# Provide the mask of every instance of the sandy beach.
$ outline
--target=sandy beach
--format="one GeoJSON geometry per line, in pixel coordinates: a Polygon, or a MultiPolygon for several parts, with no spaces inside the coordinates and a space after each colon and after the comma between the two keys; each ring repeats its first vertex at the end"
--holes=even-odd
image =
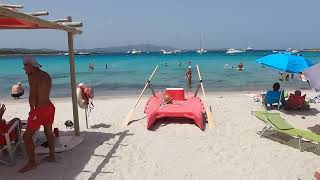
{"type": "MultiPolygon", "coordinates": [[[[243,179],[250,180],[263,179],[270,180],[277,179],[282,180],[295,179],[308,180],[312,179],[314,171],[320,168],[319,161],[320,150],[316,148],[314,144],[307,142],[303,143],[304,152],[299,152],[298,141],[286,136],[273,135],[267,138],[260,138],[257,132],[264,127],[264,123],[251,115],[251,111],[262,110],[261,102],[254,102],[252,96],[258,92],[232,92],[222,93],[209,93],[207,97],[209,104],[212,105],[213,115],[216,127],[211,129],[207,128],[202,132],[196,125],[188,123],[157,123],[151,131],[146,129],[147,124],[143,109],[147,96],[142,99],[134,116],[134,121],[126,128],[121,127],[125,116],[132,107],[138,95],[134,96],[117,96],[95,97],[94,101],[95,109],[90,113],[89,120],[90,129],[86,129],[84,111],[79,108],[81,134],[86,139],[73,150],[57,154],[57,162],[53,163],[42,162],[38,168],[22,175],[15,172],[23,165],[23,159],[19,158],[16,167],[0,166],[1,179],[22,179],[26,180],[43,179],[49,180],[88,179],[155,179],[193,179],[243,179]]],[[[319,112],[320,104],[311,104],[311,111],[300,111],[280,112],[293,126],[320,132],[319,123],[320,116],[319,112]]],[[[58,127],[61,133],[73,133],[63,125],[66,120],[72,120],[72,111],[71,98],[58,98],[52,100],[56,107],[56,113],[54,127],[58,127]]],[[[7,110],[4,117],[8,120],[14,117],[26,118],[28,113],[28,106],[27,99],[6,101],[7,110]]],[[[316,94],[312,91],[303,91],[309,97],[316,94]]],[[[38,156],[39,161],[42,156],[38,156]]]]}

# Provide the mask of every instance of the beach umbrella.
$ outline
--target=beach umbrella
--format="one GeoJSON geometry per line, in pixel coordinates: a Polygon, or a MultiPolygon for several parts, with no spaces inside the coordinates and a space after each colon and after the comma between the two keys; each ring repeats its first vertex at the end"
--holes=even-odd
{"type": "Polygon", "coordinates": [[[292,73],[298,73],[302,72],[307,68],[311,66],[312,66],[312,62],[309,60],[304,58],[304,57],[296,55],[285,53],[281,53],[277,54],[274,54],[263,57],[255,61],[258,63],[264,65],[271,68],[285,72],[292,73]]]}
{"type": "Polygon", "coordinates": [[[316,91],[320,91],[320,63],[317,64],[311,67],[304,70],[303,73],[306,78],[309,82],[310,87],[316,90],[316,91]]]}

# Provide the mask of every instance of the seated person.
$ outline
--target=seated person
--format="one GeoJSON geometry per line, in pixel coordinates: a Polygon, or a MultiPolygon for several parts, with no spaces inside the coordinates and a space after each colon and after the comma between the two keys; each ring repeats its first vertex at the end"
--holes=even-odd
{"type": "Polygon", "coordinates": [[[15,98],[15,99],[19,99],[23,94],[24,96],[24,89],[21,83],[19,81],[18,83],[13,85],[11,91],[11,96],[15,98]]]}
{"type": "Polygon", "coordinates": [[[287,101],[286,102],[285,109],[288,110],[309,109],[309,106],[305,101],[306,94],[302,96],[301,97],[301,92],[300,90],[296,90],[294,94],[290,94],[290,95],[287,101]]]}
{"type": "Polygon", "coordinates": [[[263,105],[267,108],[271,107],[271,105],[279,105],[280,102],[280,105],[283,104],[284,100],[284,96],[282,92],[281,90],[280,92],[280,84],[278,83],[274,83],[273,86],[273,90],[269,90],[265,93],[267,94],[262,94],[262,101],[263,105]]]}
{"type": "MultiPolygon", "coordinates": [[[[0,145],[2,145],[6,144],[6,142],[5,138],[4,133],[6,133],[11,126],[17,121],[21,122],[20,121],[20,119],[16,118],[13,119],[7,123],[6,122],[3,118],[3,115],[6,109],[5,105],[3,103],[0,108],[0,145]]],[[[13,140],[17,141],[16,133],[17,134],[15,131],[13,131],[9,134],[10,140],[14,141],[13,140]]]]}

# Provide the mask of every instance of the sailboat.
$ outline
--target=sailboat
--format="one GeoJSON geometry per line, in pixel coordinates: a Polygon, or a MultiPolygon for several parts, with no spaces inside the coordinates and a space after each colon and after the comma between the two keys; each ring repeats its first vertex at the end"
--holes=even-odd
{"type": "Polygon", "coordinates": [[[200,43],[200,47],[196,52],[200,54],[206,53],[208,51],[202,47],[203,35],[204,34],[201,34],[200,43]]]}

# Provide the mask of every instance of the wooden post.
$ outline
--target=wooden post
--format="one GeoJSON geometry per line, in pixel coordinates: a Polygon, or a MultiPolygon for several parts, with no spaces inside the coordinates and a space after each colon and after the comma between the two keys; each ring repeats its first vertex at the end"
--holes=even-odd
{"type": "MultiPolygon", "coordinates": [[[[75,67],[74,55],[73,40],[73,33],[69,32],[67,33],[68,37],[68,44],[69,54],[70,72],[71,84],[72,100],[73,110],[74,122],[74,126],[75,136],[79,136],[80,134],[79,121],[78,110],[77,101],[76,90],[76,86],[75,67]]],[[[71,22],[71,17],[69,17],[68,18],[71,22]]]]}
{"type": "Polygon", "coordinates": [[[34,16],[44,16],[49,15],[49,12],[47,11],[42,11],[40,12],[35,12],[29,13],[29,15],[34,16]]]}
{"type": "Polygon", "coordinates": [[[21,5],[5,4],[0,4],[0,7],[9,8],[23,8],[23,6],[21,5]]]}

